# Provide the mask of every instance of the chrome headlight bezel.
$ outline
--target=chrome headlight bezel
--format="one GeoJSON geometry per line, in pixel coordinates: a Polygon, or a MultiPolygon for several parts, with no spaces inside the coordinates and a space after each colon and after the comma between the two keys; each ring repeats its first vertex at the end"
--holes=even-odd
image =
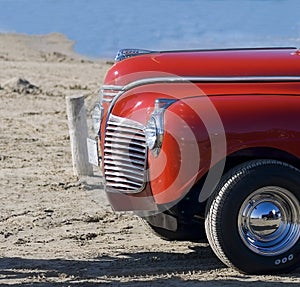
{"type": "Polygon", "coordinates": [[[165,111],[169,106],[175,102],[177,101],[173,99],[156,99],[155,104],[155,108],[147,123],[145,130],[146,142],[148,147],[152,152],[152,154],[156,157],[157,157],[161,149],[163,141],[164,132],[164,115],[165,111]]]}
{"type": "Polygon", "coordinates": [[[157,147],[158,139],[158,133],[156,119],[152,116],[149,120],[146,126],[145,131],[146,143],[149,149],[152,150],[157,147]]]}

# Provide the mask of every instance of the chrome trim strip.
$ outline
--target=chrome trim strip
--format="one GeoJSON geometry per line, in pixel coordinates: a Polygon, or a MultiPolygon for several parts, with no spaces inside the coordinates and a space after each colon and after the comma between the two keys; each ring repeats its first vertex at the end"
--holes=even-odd
{"type": "Polygon", "coordinates": [[[101,89],[102,90],[117,90],[121,91],[122,90],[124,86],[109,85],[103,85],[101,89]]]}
{"type": "MultiPolygon", "coordinates": [[[[132,155],[130,158],[128,154],[126,154],[126,157],[118,155],[111,155],[107,156],[109,160],[112,160],[112,162],[121,162],[137,164],[137,165],[144,166],[145,161],[145,157],[144,156],[143,160],[139,160],[139,158],[135,159],[134,160],[132,155]]],[[[106,161],[106,159],[105,158],[104,163],[107,163],[111,161],[106,161]]],[[[135,166],[132,167],[135,168],[135,166]]]]}
{"type": "Polygon", "coordinates": [[[130,182],[130,179],[132,179],[136,181],[137,183],[140,182],[141,184],[145,181],[144,180],[137,176],[134,176],[134,174],[140,175],[138,174],[140,173],[127,172],[126,174],[115,170],[109,170],[111,171],[106,171],[105,175],[108,177],[113,176],[117,178],[121,178],[126,177],[126,181],[128,178],[130,182]]]}
{"type": "MultiPolygon", "coordinates": [[[[111,125],[115,126],[116,129],[120,129],[122,127],[128,128],[130,129],[134,128],[140,130],[142,130],[144,127],[141,123],[124,118],[116,117],[118,116],[111,115],[110,120],[110,125],[113,126],[111,125]]],[[[111,129],[114,130],[116,130],[115,129],[111,129]]],[[[122,129],[123,131],[123,128],[122,129]]]]}
{"type": "Polygon", "coordinates": [[[233,77],[227,76],[229,77],[160,77],[148,78],[135,81],[128,84],[123,87],[122,91],[124,92],[136,87],[148,84],[161,83],[174,83],[197,82],[210,82],[208,83],[224,82],[279,82],[300,81],[300,76],[231,76],[233,77]]]}
{"type": "Polygon", "coordinates": [[[102,89],[113,89],[118,90],[124,92],[136,87],[148,84],[163,83],[175,83],[198,82],[206,82],[210,83],[225,82],[289,82],[300,81],[300,76],[245,76],[211,77],[183,77],[175,76],[173,77],[161,77],[147,78],[134,81],[124,86],[111,86],[103,85],[102,89]]]}
{"type": "MultiPolygon", "coordinates": [[[[129,147],[116,143],[110,143],[112,144],[107,144],[107,146],[113,148],[123,150],[121,149],[125,149],[126,151],[130,150],[128,151],[140,152],[140,149],[132,147],[129,146],[129,147]]],[[[107,148],[107,151],[105,148],[104,151],[109,152],[107,148]]],[[[146,147],[145,148],[146,150],[146,147]]]]}
{"type": "MultiPolygon", "coordinates": [[[[115,189],[120,188],[124,188],[128,189],[128,192],[130,192],[130,190],[133,190],[132,186],[128,184],[121,183],[117,183],[117,182],[113,184],[110,184],[112,185],[108,187],[108,191],[111,192],[116,192],[115,189]]],[[[135,184],[132,182],[128,182],[133,185],[135,184]]]]}
{"type": "Polygon", "coordinates": [[[102,87],[100,91],[100,101],[103,102],[110,103],[116,95],[117,96],[122,90],[123,86],[116,86],[110,85],[106,85],[102,87]]]}
{"type": "MultiPolygon", "coordinates": [[[[140,155],[136,155],[136,154],[129,159],[129,157],[128,160],[124,159],[126,155],[128,157],[128,153],[126,153],[114,152],[114,156],[111,156],[110,159],[107,159],[103,162],[113,164],[113,161],[124,162],[130,162],[132,160],[133,163],[141,164],[142,166],[145,157],[140,155]]],[[[137,168],[137,166],[132,167],[131,165],[132,168],[137,168]]]]}
{"type": "Polygon", "coordinates": [[[115,96],[117,92],[104,92],[103,90],[103,95],[109,97],[114,97],[115,96]]]}
{"type": "MultiPolygon", "coordinates": [[[[132,152],[136,152],[134,151],[136,150],[128,149],[127,153],[126,150],[123,146],[123,151],[117,151],[119,150],[114,151],[115,156],[117,155],[121,156],[125,157],[123,156],[128,156],[128,151],[132,152]]],[[[134,158],[139,159],[144,159],[144,155],[143,157],[142,154],[145,154],[139,150],[139,151],[135,153],[135,154],[130,157],[134,158]]],[[[104,150],[108,153],[110,153],[109,149],[107,148],[104,150]]],[[[115,147],[113,146],[107,146],[113,148],[115,147]]],[[[144,151],[145,153],[145,148],[144,151]]]]}
{"type": "Polygon", "coordinates": [[[132,134],[128,134],[128,132],[125,133],[127,134],[125,134],[121,132],[115,131],[117,132],[109,132],[109,130],[106,134],[106,136],[111,137],[112,135],[112,137],[116,136],[120,138],[121,140],[124,139],[130,139],[128,140],[133,139],[139,141],[144,142],[144,137],[143,137],[139,135],[132,134]]]}
{"type": "Polygon", "coordinates": [[[109,108],[108,113],[111,114],[111,110],[115,103],[122,94],[127,91],[134,88],[145,85],[149,84],[166,83],[186,83],[190,82],[201,83],[223,83],[246,82],[244,83],[253,82],[300,82],[300,76],[245,76],[211,77],[181,77],[177,76],[171,77],[161,77],[147,78],[134,81],[122,87],[121,86],[103,85],[102,89],[118,89],[119,91],[113,99],[109,108]]]}
{"type": "MultiPolygon", "coordinates": [[[[118,166],[116,167],[110,167],[110,170],[118,170],[119,172],[120,167],[131,168],[131,170],[133,170],[132,167],[132,165],[129,165],[122,162],[118,162],[118,166]]],[[[134,169],[137,171],[144,171],[144,169],[140,167],[135,166],[134,169]]],[[[105,163],[109,164],[113,164],[116,162],[111,160],[106,160],[105,163]]]]}
{"type": "MultiPolygon", "coordinates": [[[[139,136],[143,137],[145,135],[140,132],[138,132],[134,133],[133,131],[126,127],[127,128],[123,128],[122,126],[122,130],[121,130],[117,128],[116,129],[108,128],[107,131],[108,131],[107,134],[112,134],[117,135],[115,134],[122,133],[126,133],[126,137],[132,136],[134,134],[136,138],[139,136]]],[[[123,135],[124,138],[124,134],[123,135]]]]}

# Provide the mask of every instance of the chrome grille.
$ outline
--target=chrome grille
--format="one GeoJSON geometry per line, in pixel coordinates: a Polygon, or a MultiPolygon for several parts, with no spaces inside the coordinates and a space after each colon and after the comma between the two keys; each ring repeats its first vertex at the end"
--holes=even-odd
{"type": "Polygon", "coordinates": [[[135,121],[111,115],[110,116],[107,124],[104,147],[104,172],[106,184],[106,188],[111,191],[117,191],[125,193],[136,193],[142,191],[145,185],[146,179],[146,168],[147,148],[144,131],[145,127],[141,124],[135,121]]]}
{"type": "Polygon", "coordinates": [[[101,95],[102,101],[107,103],[111,103],[114,98],[122,91],[123,87],[124,86],[103,86],[101,90],[101,95]]]}

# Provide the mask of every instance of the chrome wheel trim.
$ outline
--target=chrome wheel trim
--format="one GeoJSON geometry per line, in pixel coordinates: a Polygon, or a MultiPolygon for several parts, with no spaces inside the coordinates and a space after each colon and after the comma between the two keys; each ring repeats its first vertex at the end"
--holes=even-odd
{"type": "Polygon", "coordinates": [[[254,191],[243,203],[238,214],[238,232],[244,244],[252,251],[257,254],[267,256],[273,256],[281,254],[292,248],[299,239],[300,235],[300,222],[299,201],[291,192],[284,188],[276,186],[267,186],[254,191]]]}

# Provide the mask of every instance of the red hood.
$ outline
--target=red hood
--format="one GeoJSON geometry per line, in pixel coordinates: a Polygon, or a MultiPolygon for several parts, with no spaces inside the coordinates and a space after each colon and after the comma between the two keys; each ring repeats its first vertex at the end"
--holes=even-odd
{"type": "Polygon", "coordinates": [[[105,85],[114,85],[123,86],[131,82],[147,77],[153,77],[166,76],[166,74],[183,77],[237,77],[241,76],[245,77],[250,76],[300,76],[300,52],[295,48],[287,48],[277,49],[250,49],[228,50],[190,51],[156,52],[132,57],[116,63],[108,72],[105,81],[105,85]]]}

